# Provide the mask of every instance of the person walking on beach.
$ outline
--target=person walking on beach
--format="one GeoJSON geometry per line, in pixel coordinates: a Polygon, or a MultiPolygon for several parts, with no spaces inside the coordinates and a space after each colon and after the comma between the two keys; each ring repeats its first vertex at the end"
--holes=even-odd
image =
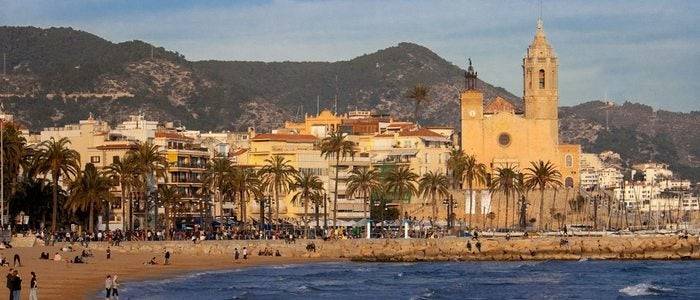
{"type": "Polygon", "coordinates": [[[239,258],[239,252],[238,248],[235,248],[234,251],[234,260],[238,260],[239,258]]]}
{"type": "Polygon", "coordinates": [[[14,272],[13,274],[14,269],[12,268],[10,268],[6,277],[7,278],[6,287],[8,288],[9,292],[9,299],[12,300],[13,298],[13,292],[12,288],[14,276],[14,272]]]}
{"type": "Polygon", "coordinates": [[[169,251],[167,251],[166,250],[165,255],[164,265],[169,265],[170,263],[170,259],[171,255],[169,251]]]}
{"type": "Polygon", "coordinates": [[[112,280],[111,275],[107,275],[106,279],[105,280],[105,288],[106,294],[105,298],[106,300],[110,300],[112,288],[112,280]]]}
{"type": "Polygon", "coordinates": [[[111,260],[111,250],[109,246],[106,251],[108,261],[110,258],[111,260]]]}
{"type": "Polygon", "coordinates": [[[111,291],[111,300],[118,300],[119,298],[118,288],[118,284],[117,280],[118,276],[116,275],[114,275],[112,280],[111,291]]]}
{"type": "Polygon", "coordinates": [[[31,277],[30,285],[29,300],[38,300],[38,295],[37,297],[38,289],[38,285],[36,276],[35,272],[32,271],[31,273],[32,279],[31,277]]]}
{"type": "Polygon", "coordinates": [[[243,247],[243,259],[246,260],[247,260],[248,252],[247,248],[245,247],[243,247]]]}
{"type": "Polygon", "coordinates": [[[11,288],[12,299],[15,300],[20,300],[21,288],[21,284],[22,280],[18,273],[18,270],[14,270],[13,273],[11,288]]]}
{"type": "Polygon", "coordinates": [[[21,267],[21,260],[19,254],[15,254],[13,260],[13,266],[16,267],[21,267]]]}

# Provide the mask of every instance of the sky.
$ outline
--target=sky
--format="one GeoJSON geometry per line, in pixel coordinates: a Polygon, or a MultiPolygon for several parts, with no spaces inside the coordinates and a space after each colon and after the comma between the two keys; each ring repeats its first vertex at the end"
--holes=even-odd
{"type": "Polygon", "coordinates": [[[449,61],[464,68],[467,58],[471,57],[482,79],[494,85],[501,86],[518,95],[522,94],[521,62],[526,49],[533,37],[537,18],[541,14],[547,36],[560,60],[559,72],[560,104],[569,105],[606,97],[618,103],[629,101],[647,104],[654,108],[675,111],[700,110],[700,1],[556,1],[552,0],[510,1],[410,1],[406,0],[302,1],[281,0],[259,1],[217,1],[143,0],[139,1],[81,0],[0,0],[0,25],[51,27],[68,26],[92,33],[114,42],[138,39],[184,54],[189,60],[322,61],[346,60],[404,42],[412,42],[425,46],[449,61]]]}

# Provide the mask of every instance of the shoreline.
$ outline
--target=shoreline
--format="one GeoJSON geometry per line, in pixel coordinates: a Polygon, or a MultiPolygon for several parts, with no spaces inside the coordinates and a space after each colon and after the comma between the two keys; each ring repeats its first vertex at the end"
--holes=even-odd
{"type": "MultiPolygon", "coordinates": [[[[474,245],[474,240],[463,238],[417,239],[365,239],[325,241],[319,240],[298,240],[291,245],[281,240],[243,240],[205,241],[195,244],[189,241],[125,242],[120,246],[110,247],[113,259],[107,260],[105,255],[108,244],[103,242],[92,242],[89,247],[95,256],[87,259],[88,264],[75,264],[42,260],[38,259],[41,252],[49,252],[51,258],[65,243],[57,243],[55,247],[47,246],[22,247],[0,250],[3,257],[12,258],[15,253],[20,254],[24,266],[19,268],[23,281],[23,297],[28,298],[29,271],[36,271],[39,284],[39,295],[40,299],[93,298],[101,292],[106,274],[118,274],[120,284],[137,281],[171,278],[193,273],[261,266],[326,262],[427,262],[450,261],[527,261],[550,260],[700,260],[700,241],[696,235],[684,240],[676,236],[605,236],[601,237],[567,237],[565,245],[561,243],[562,237],[505,238],[481,238],[482,252],[477,251],[474,247],[470,252],[466,247],[467,240],[474,245]],[[167,266],[159,265],[143,265],[154,256],[161,264],[165,250],[172,252],[172,264],[167,266]],[[234,248],[242,249],[248,247],[250,255],[247,261],[234,261],[232,255],[234,248]],[[280,250],[283,257],[257,256],[258,249],[280,250]],[[307,251],[306,246],[311,242],[315,243],[316,251],[307,251]]],[[[83,248],[74,244],[75,253],[60,252],[64,260],[79,255],[83,248]]]]}

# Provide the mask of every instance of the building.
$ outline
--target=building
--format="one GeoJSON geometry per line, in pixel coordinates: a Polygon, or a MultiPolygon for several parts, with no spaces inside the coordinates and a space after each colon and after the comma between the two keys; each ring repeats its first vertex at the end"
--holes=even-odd
{"type": "Polygon", "coordinates": [[[552,162],[562,174],[565,187],[578,189],[580,178],[579,174],[581,149],[579,145],[559,144],[558,95],[558,60],[554,51],[548,42],[540,19],[537,23],[536,34],[523,59],[523,89],[524,111],[518,111],[514,105],[501,98],[497,98],[489,103],[485,103],[483,94],[478,86],[477,74],[470,62],[469,68],[465,75],[466,87],[460,94],[461,112],[461,146],[465,153],[474,155],[491,170],[508,165],[520,169],[528,168],[531,162],[540,160],[552,162]]]}

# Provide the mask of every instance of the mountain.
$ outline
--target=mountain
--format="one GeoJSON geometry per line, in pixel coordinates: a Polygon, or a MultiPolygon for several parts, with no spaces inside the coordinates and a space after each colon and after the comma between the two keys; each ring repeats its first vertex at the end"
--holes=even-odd
{"type": "MultiPolygon", "coordinates": [[[[405,98],[406,90],[420,82],[430,87],[430,100],[421,107],[421,124],[458,125],[460,115],[453,113],[459,109],[458,92],[463,86],[463,70],[422,46],[410,43],[404,43],[345,61],[327,62],[188,61],[181,54],[139,41],[114,43],[89,33],[68,28],[0,27],[0,52],[7,53],[6,76],[0,76],[0,97],[8,110],[33,130],[76,122],[91,113],[113,123],[120,122],[130,114],[141,112],[156,120],[176,120],[189,127],[205,130],[242,129],[251,125],[263,131],[280,126],[284,120],[301,119],[305,113],[315,113],[317,108],[336,108],[341,112],[356,109],[368,109],[406,119],[412,116],[413,102],[405,98]]],[[[562,141],[582,143],[585,151],[613,150],[619,152],[631,163],[655,158],[671,163],[676,170],[700,180],[698,113],[652,112],[651,108],[637,104],[626,103],[609,109],[609,129],[605,128],[605,102],[589,102],[577,106],[560,108],[562,141]],[[632,143],[630,148],[620,140],[632,143]]],[[[521,108],[521,99],[502,88],[481,82],[487,100],[499,95],[521,108]]]]}

